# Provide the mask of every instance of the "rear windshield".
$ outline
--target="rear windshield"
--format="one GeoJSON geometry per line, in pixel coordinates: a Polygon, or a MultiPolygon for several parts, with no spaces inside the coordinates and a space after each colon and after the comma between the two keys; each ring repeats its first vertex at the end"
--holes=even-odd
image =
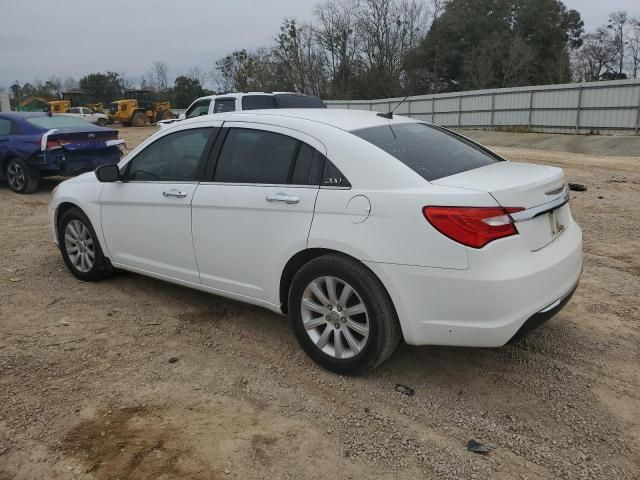
{"type": "Polygon", "coordinates": [[[419,123],[409,123],[396,125],[373,127],[351,132],[355,135],[375,145],[396,158],[427,180],[431,181],[498,162],[500,160],[477,146],[454,134],[430,125],[419,123]]]}
{"type": "Polygon", "coordinates": [[[242,110],[267,109],[271,109],[275,108],[274,96],[270,95],[247,95],[242,98],[242,110]]]}
{"type": "Polygon", "coordinates": [[[326,108],[324,102],[319,97],[297,94],[277,94],[273,95],[247,95],[242,98],[242,110],[267,109],[302,108],[326,108]]]}
{"type": "Polygon", "coordinates": [[[276,94],[274,96],[276,108],[327,108],[323,101],[318,97],[305,95],[285,94],[276,94]]]}
{"type": "Polygon", "coordinates": [[[55,115],[51,116],[45,116],[29,117],[24,120],[38,127],[47,129],[62,128],[85,127],[93,126],[88,122],[79,118],[62,115],[55,115]]]}

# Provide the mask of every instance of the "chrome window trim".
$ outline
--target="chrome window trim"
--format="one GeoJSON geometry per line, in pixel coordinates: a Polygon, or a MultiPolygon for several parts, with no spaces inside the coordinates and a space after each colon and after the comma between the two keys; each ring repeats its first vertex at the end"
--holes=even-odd
{"type": "Polygon", "coordinates": [[[551,201],[538,206],[510,214],[511,217],[515,223],[526,221],[558,208],[569,202],[570,194],[567,188],[565,186],[565,191],[563,195],[551,201]]]}
{"type": "Polygon", "coordinates": [[[194,184],[198,184],[201,183],[197,180],[188,181],[178,180],[137,180],[120,180],[119,183],[128,184],[183,184],[187,185],[194,184]]]}
{"type": "Polygon", "coordinates": [[[311,185],[283,184],[273,184],[253,183],[239,182],[241,183],[227,182],[197,182],[201,185],[210,185],[233,186],[265,187],[282,188],[299,188],[318,189],[341,190],[351,190],[353,187],[337,186],[311,185]]]}
{"type": "Polygon", "coordinates": [[[321,184],[320,189],[339,190],[351,190],[352,188],[353,187],[343,186],[336,186],[326,185],[322,185],[321,184]]]}
{"type": "Polygon", "coordinates": [[[317,185],[308,185],[286,184],[278,183],[280,184],[269,184],[259,183],[239,182],[199,182],[200,185],[209,185],[232,186],[239,186],[260,187],[287,188],[302,188],[317,189],[320,187],[317,185]]]}

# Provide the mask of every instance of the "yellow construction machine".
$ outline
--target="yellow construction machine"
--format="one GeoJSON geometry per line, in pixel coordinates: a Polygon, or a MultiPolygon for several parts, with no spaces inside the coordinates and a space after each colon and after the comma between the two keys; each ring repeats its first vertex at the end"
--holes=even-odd
{"type": "Polygon", "coordinates": [[[68,113],[71,108],[80,106],[80,100],[82,96],[82,92],[76,91],[71,91],[67,92],[62,92],[62,100],[54,100],[48,102],[51,112],[56,113],[68,113]]]}
{"type": "Polygon", "coordinates": [[[120,122],[122,125],[140,127],[162,120],[176,118],[171,109],[170,102],[156,102],[152,101],[150,90],[129,90],[126,95],[127,99],[117,100],[110,104],[110,108],[107,114],[112,122],[120,122]]]}

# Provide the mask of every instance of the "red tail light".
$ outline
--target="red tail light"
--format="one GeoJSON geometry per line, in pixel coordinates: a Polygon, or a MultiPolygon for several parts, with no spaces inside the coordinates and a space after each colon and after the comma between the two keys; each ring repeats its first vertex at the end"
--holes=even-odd
{"type": "MultiPolygon", "coordinates": [[[[56,140],[47,140],[45,150],[51,150],[55,149],[62,148],[62,145],[60,141],[56,140]]],[[[30,142],[36,145],[41,146],[41,139],[37,140],[34,140],[30,142]]]]}
{"type": "Polygon", "coordinates": [[[456,207],[428,206],[423,208],[423,215],[438,231],[455,241],[474,248],[481,248],[494,240],[517,234],[518,232],[510,214],[524,209],[522,208],[482,207],[456,207]]]}
{"type": "Polygon", "coordinates": [[[46,150],[51,150],[55,149],[62,148],[62,144],[60,141],[56,140],[47,140],[46,145],[46,150]]]}

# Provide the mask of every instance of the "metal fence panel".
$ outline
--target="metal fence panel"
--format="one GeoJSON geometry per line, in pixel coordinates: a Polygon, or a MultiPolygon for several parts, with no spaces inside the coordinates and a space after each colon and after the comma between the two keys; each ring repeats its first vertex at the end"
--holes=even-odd
{"type": "MultiPolygon", "coordinates": [[[[450,93],[409,97],[405,102],[397,108],[396,113],[452,127],[485,128],[525,127],[531,131],[586,134],[591,133],[638,134],[640,127],[640,80],[620,80],[615,81],[509,88],[450,93]]],[[[402,98],[348,101],[326,101],[328,107],[371,110],[379,112],[387,112],[398,106],[402,98]]]]}

